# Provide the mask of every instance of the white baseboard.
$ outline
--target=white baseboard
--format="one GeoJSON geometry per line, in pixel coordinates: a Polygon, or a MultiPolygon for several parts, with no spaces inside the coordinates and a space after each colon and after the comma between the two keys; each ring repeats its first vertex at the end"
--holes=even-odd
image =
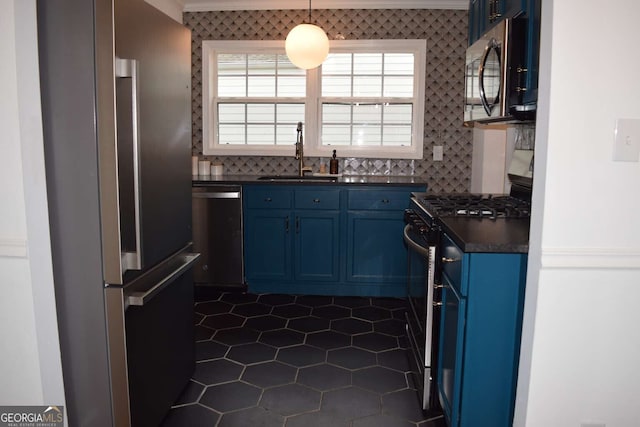
{"type": "Polygon", "coordinates": [[[27,246],[27,241],[23,239],[8,238],[4,238],[0,237],[0,257],[22,258],[26,258],[28,253],[27,246]]]}
{"type": "Polygon", "coordinates": [[[543,248],[542,252],[541,263],[543,268],[554,268],[571,269],[575,268],[586,269],[640,269],[640,248],[619,249],[601,248],[543,248]]]}

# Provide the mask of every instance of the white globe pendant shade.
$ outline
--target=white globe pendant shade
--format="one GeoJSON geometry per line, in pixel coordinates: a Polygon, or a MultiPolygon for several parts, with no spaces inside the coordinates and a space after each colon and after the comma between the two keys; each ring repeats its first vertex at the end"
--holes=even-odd
{"type": "Polygon", "coordinates": [[[319,66],[326,58],[329,52],[329,41],[325,32],[318,26],[311,24],[300,24],[293,28],[287,36],[285,44],[286,53],[290,61],[296,66],[303,69],[311,69],[319,66]]]}

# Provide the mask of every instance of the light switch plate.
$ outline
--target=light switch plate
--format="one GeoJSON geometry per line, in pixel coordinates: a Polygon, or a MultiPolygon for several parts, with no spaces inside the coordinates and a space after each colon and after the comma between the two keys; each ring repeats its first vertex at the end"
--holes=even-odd
{"type": "Polygon", "coordinates": [[[614,142],[613,161],[636,162],[640,161],[640,119],[618,119],[616,122],[614,142]]]}
{"type": "Polygon", "coordinates": [[[443,161],[443,146],[441,145],[437,145],[433,147],[433,161],[443,161]]]}

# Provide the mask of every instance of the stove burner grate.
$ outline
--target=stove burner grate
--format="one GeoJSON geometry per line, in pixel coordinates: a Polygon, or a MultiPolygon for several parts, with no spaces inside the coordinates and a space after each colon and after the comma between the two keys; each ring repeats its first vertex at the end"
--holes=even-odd
{"type": "Polygon", "coordinates": [[[530,204],[523,200],[510,196],[488,196],[459,194],[460,195],[430,195],[422,198],[421,202],[426,209],[435,215],[441,217],[468,217],[493,219],[502,218],[526,218],[530,217],[530,204]]]}

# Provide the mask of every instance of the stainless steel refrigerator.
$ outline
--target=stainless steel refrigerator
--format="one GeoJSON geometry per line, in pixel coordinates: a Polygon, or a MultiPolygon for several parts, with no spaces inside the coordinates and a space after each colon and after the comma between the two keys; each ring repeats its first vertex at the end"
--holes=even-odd
{"type": "Polygon", "coordinates": [[[50,0],[38,2],[39,51],[44,134],[56,300],[69,425],[80,426],[157,426],[190,378],[195,366],[192,265],[198,255],[191,253],[191,110],[190,99],[191,39],[189,30],[141,0],[50,0]]]}

